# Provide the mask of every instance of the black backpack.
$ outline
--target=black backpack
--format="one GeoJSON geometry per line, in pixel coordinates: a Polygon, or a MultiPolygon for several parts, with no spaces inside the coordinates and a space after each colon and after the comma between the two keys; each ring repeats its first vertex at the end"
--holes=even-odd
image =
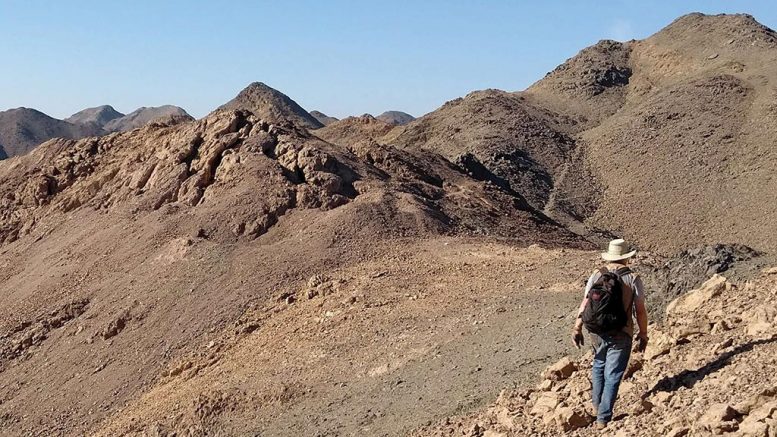
{"type": "Polygon", "coordinates": [[[590,333],[600,334],[619,330],[626,326],[628,316],[624,307],[623,294],[625,286],[621,276],[631,273],[628,267],[622,267],[613,272],[609,271],[601,273],[600,277],[592,286],[587,295],[587,302],[581,316],[583,323],[590,333]]]}

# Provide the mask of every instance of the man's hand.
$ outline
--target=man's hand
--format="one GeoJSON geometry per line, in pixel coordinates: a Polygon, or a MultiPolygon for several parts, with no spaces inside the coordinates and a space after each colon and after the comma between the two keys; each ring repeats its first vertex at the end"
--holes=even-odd
{"type": "Polygon", "coordinates": [[[580,349],[580,347],[584,345],[584,337],[580,329],[575,329],[572,336],[573,342],[576,348],[580,349]]]}
{"type": "Polygon", "coordinates": [[[641,353],[645,351],[648,344],[648,338],[646,334],[639,333],[641,334],[638,337],[637,351],[641,353]]]}

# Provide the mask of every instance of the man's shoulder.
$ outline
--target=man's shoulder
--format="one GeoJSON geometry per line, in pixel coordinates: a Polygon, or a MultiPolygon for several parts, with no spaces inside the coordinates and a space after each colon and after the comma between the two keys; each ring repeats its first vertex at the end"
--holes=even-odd
{"type": "Polygon", "coordinates": [[[641,277],[639,273],[633,270],[629,269],[627,274],[632,280],[636,281],[637,279],[641,279],[641,277]]]}

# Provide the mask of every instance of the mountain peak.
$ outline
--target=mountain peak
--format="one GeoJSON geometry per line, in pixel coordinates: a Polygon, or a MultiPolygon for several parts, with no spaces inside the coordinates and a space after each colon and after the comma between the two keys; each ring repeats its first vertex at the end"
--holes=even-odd
{"type": "Polygon", "coordinates": [[[652,36],[647,39],[652,40],[672,41],[676,45],[683,45],[696,48],[713,46],[726,47],[748,47],[773,48],[777,47],[777,34],[770,28],[757,21],[751,14],[724,14],[710,15],[696,12],[681,16],[652,36]]]}
{"type": "Polygon", "coordinates": [[[323,127],[323,123],[318,120],[285,94],[261,82],[253,82],[237,94],[235,98],[218,108],[219,110],[226,109],[247,109],[263,120],[275,123],[282,121],[288,121],[306,129],[315,129],[323,127]]]}
{"type": "Polygon", "coordinates": [[[405,125],[415,120],[415,117],[405,112],[400,111],[390,110],[391,111],[386,111],[376,117],[377,119],[390,124],[395,125],[405,125]]]}
{"type": "Polygon", "coordinates": [[[94,124],[102,128],[106,123],[125,115],[115,110],[111,105],[103,105],[95,107],[84,109],[72,115],[64,120],[70,123],[77,124],[94,124]]]}
{"type": "Polygon", "coordinates": [[[332,117],[327,115],[322,112],[315,110],[314,110],[309,113],[315,118],[322,124],[326,126],[332,123],[339,121],[339,119],[335,117],[332,117]]]}

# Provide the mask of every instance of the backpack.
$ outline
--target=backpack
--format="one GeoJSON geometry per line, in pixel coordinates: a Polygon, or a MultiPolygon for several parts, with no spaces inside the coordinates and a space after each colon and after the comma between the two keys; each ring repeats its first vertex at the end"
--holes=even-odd
{"type": "Polygon", "coordinates": [[[587,295],[587,301],[581,317],[584,325],[590,333],[600,334],[620,330],[626,326],[628,316],[624,307],[623,294],[625,286],[621,276],[631,273],[628,267],[622,267],[613,272],[609,271],[601,273],[600,277],[592,286],[587,295]]]}

